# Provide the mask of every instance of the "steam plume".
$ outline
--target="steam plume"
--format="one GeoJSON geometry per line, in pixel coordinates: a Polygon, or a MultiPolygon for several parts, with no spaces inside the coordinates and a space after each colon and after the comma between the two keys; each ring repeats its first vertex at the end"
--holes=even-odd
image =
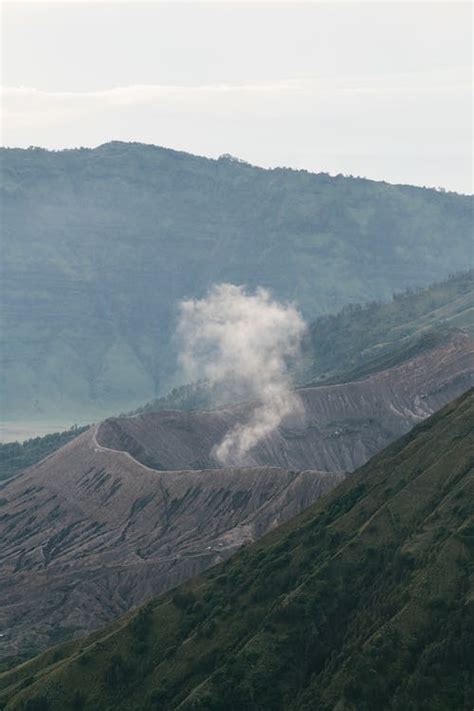
{"type": "Polygon", "coordinates": [[[181,343],[180,362],[190,379],[204,378],[232,389],[234,395],[243,399],[254,399],[258,401],[248,421],[236,424],[213,450],[211,455],[224,466],[245,464],[247,455],[251,448],[272,431],[289,415],[299,412],[302,406],[298,396],[290,390],[287,361],[297,355],[301,337],[305,328],[303,319],[293,306],[279,303],[273,299],[267,290],[260,288],[249,294],[244,287],[230,284],[220,284],[213,287],[204,299],[183,301],[180,306],[178,333],[181,343]]]}

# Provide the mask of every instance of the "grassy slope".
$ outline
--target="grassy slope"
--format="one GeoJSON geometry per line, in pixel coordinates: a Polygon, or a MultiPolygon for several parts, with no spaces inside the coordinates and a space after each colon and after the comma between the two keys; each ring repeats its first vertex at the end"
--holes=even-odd
{"type": "Polygon", "coordinates": [[[0,182],[2,198],[2,352],[5,377],[2,387],[3,418],[56,417],[60,415],[93,420],[117,410],[129,409],[163,392],[176,363],[172,347],[177,302],[184,297],[201,295],[211,283],[225,281],[272,288],[279,299],[296,300],[306,317],[335,312],[346,304],[385,298],[408,287],[428,284],[472,264],[472,198],[465,196],[354,178],[281,169],[265,170],[227,159],[211,160],[153,146],[115,142],[97,148],[60,151],[3,149],[0,182]]]}
{"type": "Polygon", "coordinates": [[[47,710],[88,709],[146,710],[191,709],[305,710],[392,709],[399,711],[472,709],[474,701],[474,434],[474,391],[470,391],[382,452],[325,498],[289,523],[238,553],[232,559],[89,637],[54,649],[0,676],[0,697],[9,709],[47,710]]]}
{"type": "Polygon", "coordinates": [[[310,326],[309,342],[307,346],[305,374],[316,380],[361,377],[367,373],[392,365],[446,337],[451,331],[461,329],[474,336],[474,269],[456,275],[443,282],[434,284],[427,288],[396,294],[390,302],[350,306],[342,310],[339,314],[322,317],[310,326]]]}

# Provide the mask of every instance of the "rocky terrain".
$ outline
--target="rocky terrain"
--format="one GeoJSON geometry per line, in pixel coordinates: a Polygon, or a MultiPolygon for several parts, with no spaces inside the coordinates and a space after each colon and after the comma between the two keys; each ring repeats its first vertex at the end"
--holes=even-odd
{"type": "MultiPolygon", "coordinates": [[[[287,422],[249,452],[245,467],[270,465],[301,470],[315,467],[319,470],[336,471],[352,470],[366,462],[372,455],[471,386],[474,381],[474,339],[462,332],[395,367],[386,369],[354,382],[298,389],[304,408],[304,415],[287,422]]],[[[127,451],[144,464],[157,469],[211,468],[220,466],[212,457],[212,449],[235,422],[244,421],[255,404],[250,403],[208,411],[172,411],[150,412],[130,417],[108,419],[98,427],[98,440],[103,446],[127,451]]]]}
{"type": "Polygon", "coordinates": [[[344,475],[308,471],[298,472],[269,467],[200,471],[157,472],[138,463],[129,454],[104,449],[96,443],[94,427],[41,462],[14,478],[0,489],[0,613],[1,657],[23,654],[96,627],[152,596],[177,584],[227,557],[240,546],[296,514],[342,479],[344,475]]]}
{"type": "Polygon", "coordinates": [[[301,421],[286,424],[250,452],[249,460],[237,468],[219,469],[210,454],[213,445],[252,405],[241,405],[208,412],[162,412],[109,420],[91,428],[37,464],[0,485],[0,616],[1,656],[22,655],[93,628],[226,558],[244,543],[250,542],[310,505],[342,479],[344,471],[352,470],[469,386],[474,371],[472,339],[460,333],[448,341],[393,368],[356,382],[299,390],[306,414],[301,421]]]}
{"type": "Polygon", "coordinates": [[[7,711],[90,711],[246,710],[303,711],[338,709],[408,711],[436,709],[470,711],[474,700],[474,672],[472,663],[474,616],[472,585],[474,526],[474,396],[473,390],[447,406],[371,460],[315,505],[210,571],[85,638],[62,645],[0,675],[0,706],[7,711]]]}

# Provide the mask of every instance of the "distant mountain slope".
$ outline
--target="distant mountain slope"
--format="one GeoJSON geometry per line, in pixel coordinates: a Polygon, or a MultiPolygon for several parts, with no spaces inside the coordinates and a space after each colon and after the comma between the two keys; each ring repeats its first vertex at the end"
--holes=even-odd
{"type": "MultiPolygon", "coordinates": [[[[316,468],[320,470],[352,470],[365,463],[367,459],[474,384],[474,339],[463,333],[457,333],[447,340],[437,343],[401,363],[352,382],[299,389],[298,393],[304,406],[304,415],[283,422],[279,428],[259,442],[248,454],[244,464],[248,466],[270,465],[298,469],[316,468]]],[[[246,403],[207,411],[161,411],[105,420],[98,428],[98,441],[104,446],[127,451],[144,464],[158,469],[213,468],[219,465],[212,457],[212,449],[235,424],[248,418],[255,404],[246,403]]]]}
{"type": "Polygon", "coordinates": [[[350,305],[337,314],[323,316],[310,325],[308,340],[305,344],[304,363],[300,377],[306,380],[349,380],[404,360],[417,351],[422,351],[437,341],[441,341],[454,331],[461,330],[474,337],[474,270],[469,270],[423,289],[419,289],[397,294],[388,302],[377,302],[365,305],[350,305]]]}
{"type": "Polygon", "coordinates": [[[33,709],[52,711],[111,709],[131,711],[155,710],[278,711],[341,710],[394,711],[471,710],[474,702],[474,600],[472,591],[474,524],[474,391],[469,392],[382,452],[310,509],[211,571],[85,639],[66,644],[0,676],[0,696],[6,710],[33,709]]]}
{"type": "MultiPolygon", "coordinates": [[[[389,301],[350,305],[336,314],[321,317],[311,324],[302,348],[302,357],[294,374],[294,380],[298,385],[350,381],[401,363],[450,339],[455,332],[462,331],[474,338],[474,269],[456,274],[442,282],[436,283],[424,289],[418,289],[396,294],[389,301]]],[[[167,395],[149,402],[137,409],[136,413],[169,409],[202,409],[224,401],[229,396],[224,387],[212,386],[204,382],[177,387],[167,395]]]]}
{"type": "Polygon", "coordinates": [[[39,149],[3,149],[1,154],[2,240],[2,415],[8,419],[42,416],[54,420],[60,415],[76,420],[95,419],[118,410],[128,410],[163,392],[175,363],[171,343],[177,302],[184,296],[200,295],[212,283],[224,281],[271,287],[278,298],[296,300],[309,320],[350,303],[390,297],[394,291],[429,283],[472,265],[472,198],[420,188],[282,169],[265,170],[224,158],[216,161],[151,146],[113,142],[97,148],[50,152],[39,149]]]}

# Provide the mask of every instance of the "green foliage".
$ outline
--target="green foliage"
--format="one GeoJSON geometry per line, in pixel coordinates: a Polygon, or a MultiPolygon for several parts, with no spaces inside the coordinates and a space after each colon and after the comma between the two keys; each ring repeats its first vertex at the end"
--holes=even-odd
{"type": "Polygon", "coordinates": [[[264,170],[230,159],[211,160],[153,146],[112,142],[96,148],[61,151],[2,149],[0,185],[2,200],[2,351],[4,378],[2,385],[2,417],[22,420],[41,413],[45,419],[66,416],[86,421],[130,409],[167,391],[176,364],[172,338],[178,301],[200,295],[213,283],[223,281],[272,288],[279,299],[297,301],[307,319],[338,311],[344,305],[391,298],[394,292],[431,283],[472,264],[472,201],[471,197],[356,178],[282,169],[264,170]]]}
{"type": "Polygon", "coordinates": [[[86,707],[86,698],[85,694],[78,690],[74,694],[71,705],[72,711],[83,711],[86,707]]]}
{"type": "Polygon", "coordinates": [[[113,655],[104,673],[104,680],[106,685],[111,689],[112,693],[119,691],[122,691],[123,687],[127,685],[133,675],[133,667],[123,659],[119,653],[118,655],[113,655]]]}
{"type": "Polygon", "coordinates": [[[434,346],[458,329],[474,335],[474,271],[470,270],[453,276],[447,280],[424,289],[411,289],[393,296],[392,300],[387,302],[373,302],[366,305],[347,305],[338,314],[321,317],[311,325],[304,355],[305,362],[300,378],[319,380],[348,380],[364,376],[373,371],[385,369],[434,346]]]}
{"type": "Polygon", "coordinates": [[[185,611],[189,611],[193,606],[196,601],[196,598],[193,592],[189,590],[184,590],[178,589],[173,593],[172,600],[176,607],[180,609],[185,611]]]}
{"type": "Polygon", "coordinates": [[[50,711],[51,706],[47,698],[41,696],[29,698],[24,707],[24,711],[50,711]]]}
{"type": "Polygon", "coordinates": [[[80,642],[68,642],[58,666],[52,651],[0,675],[0,699],[9,711],[18,711],[35,698],[45,699],[52,711],[73,709],[78,691],[88,690],[83,710],[108,709],[240,711],[292,711],[329,710],[391,711],[472,710],[474,697],[474,605],[472,597],[473,553],[470,540],[474,525],[474,391],[469,392],[373,459],[311,508],[212,570],[80,642]],[[76,662],[85,645],[92,661],[85,667],[76,662]],[[34,676],[35,683],[23,688],[21,682],[34,676]],[[146,645],[140,652],[136,642],[146,645]]]}
{"type": "Polygon", "coordinates": [[[146,606],[139,609],[137,613],[131,622],[130,627],[132,633],[136,639],[142,642],[146,640],[151,630],[152,614],[152,610],[150,606],[146,606]]]}

